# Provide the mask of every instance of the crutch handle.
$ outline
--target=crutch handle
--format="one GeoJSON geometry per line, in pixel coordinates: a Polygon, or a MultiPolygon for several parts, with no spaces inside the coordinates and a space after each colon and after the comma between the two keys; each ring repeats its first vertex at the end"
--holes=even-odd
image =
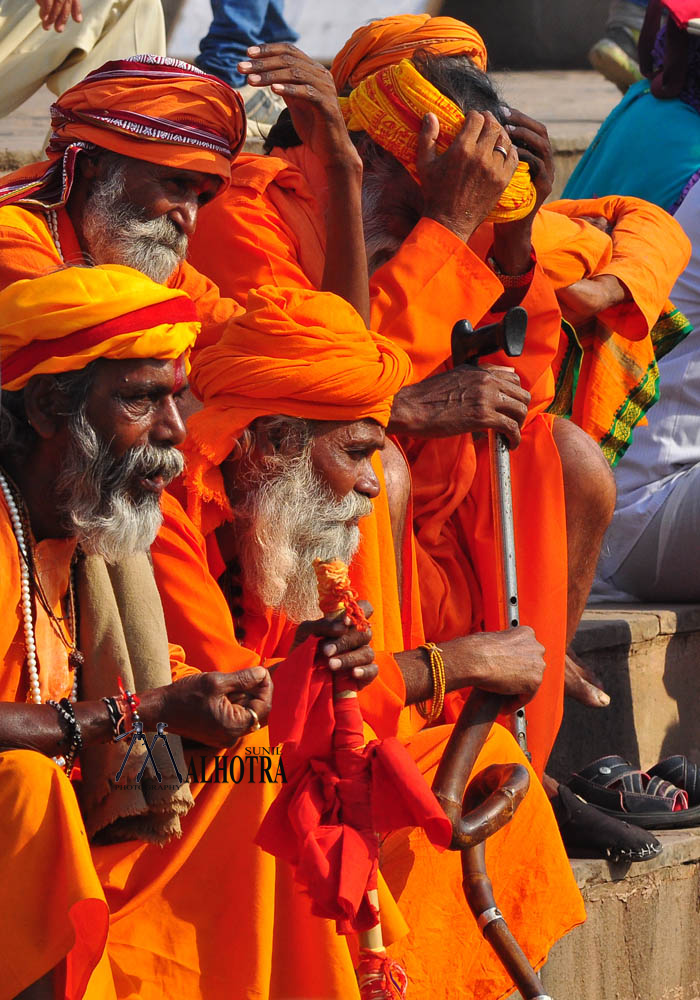
{"type": "Polygon", "coordinates": [[[451,339],[452,356],[454,365],[476,362],[480,356],[488,355],[500,350],[510,357],[520,356],[523,350],[527,326],[527,311],[521,306],[511,308],[500,322],[487,325],[475,330],[467,319],[458,320],[453,327],[451,339]]]}

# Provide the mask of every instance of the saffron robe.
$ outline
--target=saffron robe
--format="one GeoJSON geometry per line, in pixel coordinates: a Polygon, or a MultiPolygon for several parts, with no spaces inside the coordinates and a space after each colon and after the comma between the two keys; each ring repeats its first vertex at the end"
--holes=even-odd
{"type": "MultiPolygon", "coordinates": [[[[459,854],[439,854],[419,830],[403,830],[384,838],[379,869],[409,920],[410,934],[388,950],[408,970],[412,1000],[427,1000],[438,994],[446,1000],[497,1000],[510,995],[513,985],[478,929],[462,895],[459,854]]],[[[541,967],[553,943],[586,917],[545,791],[531,770],[531,788],[511,822],[487,842],[487,862],[498,904],[533,964],[541,967]]],[[[226,662],[232,658],[232,623],[214,578],[222,568],[221,556],[211,536],[204,538],[173,498],[164,499],[164,522],[152,552],[154,568],[164,607],[170,637],[186,645],[190,659],[204,664],[216,647],[215,660],[226,662]],[[192,608],[191,619],[201,607],[207,629],[196,629],[178,607],[192,608]],[[203,560],[207,560],[213,575],[208,575],[203,560]],[[204,611],[207,606],[216,609],[211,615],[204,611]]],[[[406,689],[394,658],[378,652],[379,678],[359,692],[363,715],[380,736],[399,735],[430,784],[452,728],[440,726],[411,733],[401,711],[406,689]]],[[[244,593],[235,599],[244,612],[236,618],[267,652],[277,639],[283,652],[294,634],[289,624],[280,632],[280,617],[269,611],[264,616],[271,626],[269,636],[262,636],[253,623],[258,615],[244,593]]],[[[494,726],[476,763],[475,772],[493,763],[512,762],[526,763],[513,738],[499,724],[494,726]]]]}
{"type": "MultiPolygon", "coordinates": [[[[523,303],[530,315],[525,355],[517,360],[494,356],[489,361],[514,366],[534,397],[520,448],[512,456],[522,623],[531,625],[546,649],[547,669],[543,685],[530,708],[530,746],[537,772],[541,774],[557,733],[562,713],[566,616],[566,562],[564,498],[560,459],[552,437],[553,418],[545,413],[554,396],[553,366],[562,340],[560,315],[549,277],[568,268],[569,283],[599,273],[614,273],[628,285],[639,243],[627,244],[621,231],[616,250],[609,236],[585,222],[543,209],[538,215],[532,236],[539,262],[532,285],[523,303]],[[532,532],[534,523],[547,524],[547,532],[532,532]]],[[[231,186],[214,207],[204,207],[191,249],[190,259],[228,294],[244,304],[248,288],[267,282],[320,288],[325,254],[325,175],[314,156],[303,145],[265,157],[241,157],[233,167],[231,186]],[[228,266],[231,260],[246,261],[246,268],[228,266]]],[[[496,557],[490,520],[491,502],[487,455],[478,458],[470,438],[406,443],[413,481],[417,551],[425,634],[436,642],[482,627],[499,628],[496,557]],[[450,525],[448,513],[461,522],[450,525]]],[[[371,276],[371,327],[403,347],[412,359],[415,381],[428,375],[449,358],[451,329],[457,318],[469,318],[473,325],[499,317],[489,312],[503,292],[501,284],[483,261],[492,243],[492,227],[483,225],[468,246],[433,220],[421,219],[394,256],[371,276]]],[[[641,338],[646,336],[654,307],[646,285],[632,283],[631,291],[643,302],[646,312],[634,301],[610,311],[610,320],[641,338]]],[[[619,226],[626,200],[585,205],[588,214],[606,215],[619,226]]],[[[668,290],[657,285],[658,313],[668,290]]],[[[665,266],[660,252],[652,265],[661,275],[665,266]]],[[[650,223],[648,213],[637,222],[650,223]]]]}
{"type": "MultiPolygon", "coordinates": [[[[312,917],[308,901],[298,892],[289,867],[252,846],[254,836],[279,786],[268,782],[215,783],[217,764],[213,754],[246,757],[246,750],[268,746],[267,729],[249,734],[231,751],[208,751],[203,783],[191,785],[196,805],[183,820],[183,836],[164,847],[134,841],[108,846],[90,847],[71,782],[49,758],[27,749],[0,753],[0,803],[5,817],[0,838],[0,873],[4,895],[0,915],[0,998],[8,1000],[65,960],[67,979],[65,1000],[157,1000],[187,996],[197,1000],[284,1000],[291,996],[360,1000],[347,940],[336,935],[334,922],[312,917]]],[[[5,612],[0,619],[0,700],[25,702],[28,689],[20,601],[20,570],[17,546],[4,502],[0,499],[0,599],[5,612]]],[[[38,606],[36,635],[43,696],[68,697],[72,684],[65,648],[38,606]]],[[[60,600],[67,590],[73,543],[49,538],[35,546],[41,580],[57,615],[62,613],[60,600]]],[[[380,895],[387,941],[405,933],[405,924],[380,879],[380,895]]],[[[223,669],[237,670],[261,659],[231,640],[221,661],[223,669]]],[[[173,679],[198,670],[188,665],[182,647],[170,645],[173,679]]],[[[210,637],[200,630],[202,648],[195,651],[204,661],[210,637]]]]}

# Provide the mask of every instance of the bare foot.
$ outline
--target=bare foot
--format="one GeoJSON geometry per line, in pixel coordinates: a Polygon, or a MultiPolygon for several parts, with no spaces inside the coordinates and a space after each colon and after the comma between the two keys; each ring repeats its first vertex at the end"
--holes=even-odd
{"type": "Polygon", "coordinates": [[[598,708],[607,707],[610,703],[610,696],[603,690],[602,682],[591,669],[577,659],[568,651],[565,658],[565,694],[590,707],[598,708]]]}

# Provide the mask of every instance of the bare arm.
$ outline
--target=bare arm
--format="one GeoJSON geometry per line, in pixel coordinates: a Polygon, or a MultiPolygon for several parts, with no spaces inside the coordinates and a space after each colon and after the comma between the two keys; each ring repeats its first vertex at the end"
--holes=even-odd
{"type": "MultiPolygon", "coordinates": [[[[473,687],[503,695],[509,701],[505,711],[510,711],[532,699],[539,688],[544,670],[543,648],[537,640],[531,627],[523,626],[498,633],[477,633],[440,643],[445,667],[447,692],[467,687],[473,687]]],[[[396,654],[395,658],[404,677],[406,688],[406,704],[412,704],[432,697],[432,682],[425,651],[419,649],[396,654]]]]}
{"type": "Polygon", "coordinates": [[[239,63],[238,67],[252,86],[268,86],[283,97],[288,107],[296,131],[302,141],[318,158],[325,170],[328,183],[327,234],[326,257],[321,289],[339,294],[353,305],[368,326],[369,322],[369,282],[362,221],[361,199],[362,189],[362,162],[350,139],[338,103],[334,82],[328,71],[289,43],[273,43],[249,48],[250,59],[239,63]]]}
{"type": "MultiPolygon", "coordinates": [[[[153,730],[159,721],[167,722],[170,730],[188,738],[216,746],[230,746],[250,729],[251,716],[249,708],[256,712],[261,722],[267,717],[271,703],[272,685],[268,672],[261,666],[229,674],[206,673],[189,676],[169,685],[141,693],[138,712],[146,730],[153,730]]],[[[30,749],[52,756],[67,752],[65,727],[60,723],[58,713],[52,706],[0,703],[0,747],[7,749],[30,749]]],[[[110,742],[113,732],[106,706],[102,701],[78,702],[73,706],[84,746],[110,742]]]]}

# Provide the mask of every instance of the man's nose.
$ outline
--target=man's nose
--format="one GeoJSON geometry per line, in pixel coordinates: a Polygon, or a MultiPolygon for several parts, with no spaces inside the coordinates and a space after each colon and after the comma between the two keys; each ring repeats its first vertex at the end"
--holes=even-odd
{"type": "Polygon", "coordinates": [[[168,445],[179,446],[184,440],[186,436],[186,428],[174,397],[170,396],[162,403],[152,429],[151,436],[153,442],[159,445],[168,445]]]}
{"type": "Polygon", "coordinates": [[[367,469],[362,472],[358,478],[355,485],[355,490],[360,493],[372,499],[376,498],[379,494],[381,490],[379,481],[374,471],[369,463],[367,469]]]}
{"type": "Polygon", "coordinates": [[[181,200],[168,212],[168,216],[187,237],[192,237],[195,231],[196,227],[199,206],[198,199],[194,197],[181,200]]]}

